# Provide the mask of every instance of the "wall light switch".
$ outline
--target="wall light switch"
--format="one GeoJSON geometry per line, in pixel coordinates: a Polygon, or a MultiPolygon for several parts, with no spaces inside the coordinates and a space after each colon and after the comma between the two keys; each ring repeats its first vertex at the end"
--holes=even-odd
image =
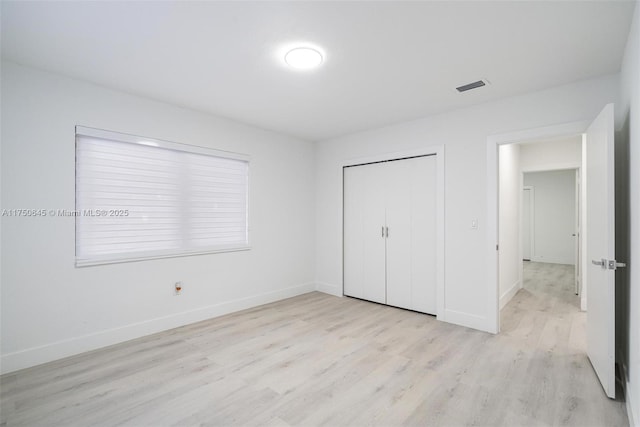
{"type": "Polygon", "coordinates": [[[471,222],[471,229],[476,230],[478,229],[478,220],[474,219],[471,222]]]}

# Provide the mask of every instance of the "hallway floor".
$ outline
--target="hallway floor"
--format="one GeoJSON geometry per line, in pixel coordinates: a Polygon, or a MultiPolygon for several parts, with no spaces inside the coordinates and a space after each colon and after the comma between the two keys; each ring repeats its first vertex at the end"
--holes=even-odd
{"type": "MultiPolygon", "coordinates": [[[[524,285],[501,312],[501,335],[531,345],[533,358],[528,369],[533,370],[539,375],[541,399],[556,400],[556,405],[562,406],[561,401],[570,402],[570,406],[582,406],[584,409],[573,412],[569,417],[579,417],[585,425],[594,425],[596,419],[589,415],[589,411],[602,412],[603,420],[600,425],[616,425],[627,423],[625,404],[621,397],[614,401],[607,398],[598,381],[586,354],[586,313],[580,310],[580,297],[575,294],[574,273],[574,265],[568,265],[531,262],[524,261],[524,285]]],[[[623,392],[619,388],[618,397],[623,392]]],[[[558,420],[561,424],[568,420],[558,420]]]]}

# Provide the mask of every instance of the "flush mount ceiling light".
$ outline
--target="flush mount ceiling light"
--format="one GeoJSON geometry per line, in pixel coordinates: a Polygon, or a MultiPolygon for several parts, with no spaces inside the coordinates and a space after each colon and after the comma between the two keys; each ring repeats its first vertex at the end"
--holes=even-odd
{"type": "Polygon", "coordinates": [[[295,69],[304,70],[312,69],[318,67],[323,61],[323,55],[316,49],[308,47],[297,47],[290,50],[286,53],[284,58],[286,63],[291,67],[295,69]]]}

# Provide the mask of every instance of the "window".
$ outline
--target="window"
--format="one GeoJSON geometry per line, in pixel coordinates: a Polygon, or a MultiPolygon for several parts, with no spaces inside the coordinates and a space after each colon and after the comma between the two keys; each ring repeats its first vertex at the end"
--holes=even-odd
{"type": "Polygon", "coordinates": [[[197,147],[76,126],[76,208],[74,212],[76,223],[76,266],[234,250],[248,249],[248,183],[249,161],[247,156],[197,147]]]}

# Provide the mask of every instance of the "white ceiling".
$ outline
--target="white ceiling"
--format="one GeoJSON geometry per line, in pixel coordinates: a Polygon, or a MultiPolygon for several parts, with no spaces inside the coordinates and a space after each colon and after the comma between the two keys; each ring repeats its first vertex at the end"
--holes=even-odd
{"type": "Polygon", "coordinates": [[[58,72],[136,94],[200,110],[310,140],[318,140],[395,123],[504,97],[612,73],[619,71],[632,16],[634,1],[540,1],[308,2],[147,2],[11,2],[2,0],[2,57],[21,63],[58,72]],[[297,41],[319,44],[327,56],[322,68],[309,72],[292,71],[283,64],[283,49],[297,41]],[[485,77],[492,85],[459,95],[453,88],[485,77]]]}

